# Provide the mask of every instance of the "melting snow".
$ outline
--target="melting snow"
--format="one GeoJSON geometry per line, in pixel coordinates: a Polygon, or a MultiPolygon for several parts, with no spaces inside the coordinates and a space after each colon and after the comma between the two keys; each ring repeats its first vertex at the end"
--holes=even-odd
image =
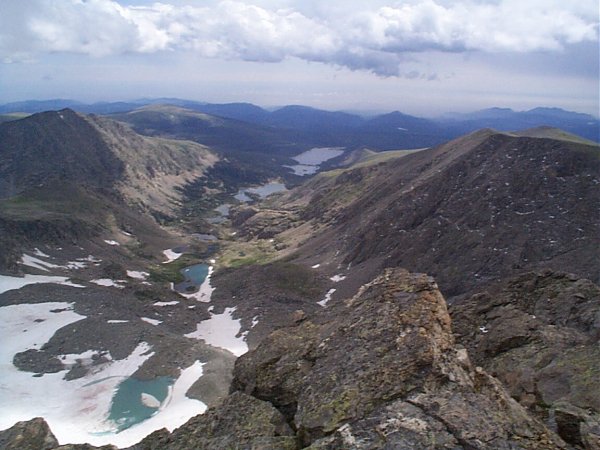
{"type": "Polygon", "coordinates": [[[0,294],[9,290],[18,289],[30,284],[49,283],[60,284],[74,287],[83,288],[84,286],[70,282],[67,277],[25,274],[24,277],[15,277],[0,275],[0,294]]]}
{"type": "Polygon", "coordinates": [[[50,256],[46,254],[37,248],[35,248],[34,251],[34,255],[35,255],[39,257],[50,258],[50,256]]]}
{"type": "Polygon", "coordinates": [[[156,326],[162,323],[162,321],[145,317],[141,317],[141,320],[148,323],[153,325],[156,326]]]}
{"type": "Polygon", "coordinates": [[[21,263],[26,266],[34,268],[48,272],[52,268],[61,268],[61,266],[50,263],[31,256],[24,253],[21,259],[21,263]]]}
{"type": "Polygon", "coordinates": [[[340,275],[336,275],[330,278],[330,280],[334,282],[338,282],[343,280],[346,279],[346,276],[340,275]]]}
{"type": "MultiPolygon", "coordinates": [[[[33,377],[31,372],[20,371],[12,363],[15,354],[26,350],[39,348],[47,342],[59,328],[86,318],[72,311],[71,303],[50,302],[46,303],[11,305],[0,308],[0,335],[19,337],[15,339],[4,339],[0,351],[0,429],[5,429],[17,422],[41,416],[46,419],[60,443],[90,443],[97,446],[115,442],[115,435],[107,434],[110,425],[106,422],[114,390],[123,379],[132,375],[152,354],[147,343],[141,342],[130,356],[122,360],[110,361],[95,367],[93,372],[81,378],[70,381],[64,380],[65,371],[33,377]]],[[[70,354],[59,357],[69,365],[80,359],[87,359],[95,352],[87,351],[80,354],[70,354]]],[[[135,443],[144,436],[137,433],[128,445],[135,443]]]]}
{"type": "Polygon", "coordinates": [[[179,301],[162,302],[160,301],[158,302],[156,302],[152,305],[157,306],[163,307],[166,306],[171,306],[179,304],[179,301]]]}
{"type": "Polygon", "coordinates": [[[318,302],[317,303],[322,306],[325,307],[327,303],[331,300],[333,294],[336,290],[334,287],[327,292],[325,297],[322,301],[318,302]]]}
{"type": "Polygon", "coordinates": [[[183,253],[177,253],[170,249],[168,249],[163,251],[163,253],[167,259],[167,261],[164,261],[163,264],[166,264],[176,260],[177,259],[182,256],[183,253]]]}
{"type": "Polygon", "coordinates": [[[112,287],[120,288],[121,289],[125,287],[121,284],[118,283],[126,283],[126,281],[124,280],[114,280],[106,278],[102,278],[104,279],[98,279],[90,280],[90,282],[101,286],[112,287]]]}
{"type": "Polygon", "coordinates": [[[45,271],[49,271],[49,269],[81,269],[87,267],[87,265],[85,262],[77,261],[69,262],[65,265],[59,265],[48,262],[34,257],[24,253],[21,259],[21,263],[26,266],[38,269],[45,271]]]}
{"type": "Polygon", "coordinates": [[[120,246],[120,243],[116,241],[112,240],[105,240],[103,241],[109,245],[114,246],[120,246]]]}
{"type": "Polygon", "coordinates": [[[148,272],[138,271],[127,270],[127,272],[126,272],[128,277],[136,279],[145,280],[149,275],[149,273],[148,272]]]}
{"type": "Polygon", "coordinates": [[[222,314],[212,314],[210,319],[198,323],[196,331],[184,335],[187,337],[203,340],[210,345],[228,350],[236,356],[240,356],[248,351],[248,346],[244,339],[244,335],[240,335],[241,324],[239,319],[233,319],[232,315],[236,308],[226,308],[222,314]]]}

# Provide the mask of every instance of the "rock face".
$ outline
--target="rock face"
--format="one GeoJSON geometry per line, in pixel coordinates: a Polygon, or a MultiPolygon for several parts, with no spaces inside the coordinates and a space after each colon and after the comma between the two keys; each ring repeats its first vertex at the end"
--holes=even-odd
{"type": "Polygon", "coordinates": [[[498,382],[483,371],[472,367],[466,352],[455,345],[444,300],[432,279],[424,275],[415,275],[399,269],[388,269],[339,309],[317,323],[307,320],[294,327],[276,331],[255,350],[241,357],[236,364],[233,388],[269,402],[282,411],[297,433],[301,447],[320,448],[494,448],[563,448],[565,443],[530,416],[518,403],[511,399],[498,382]]]}
{"type": "Polygon", "coordinates": [[[202,449],[243,449],[284,450],[296,448],[296,441],[293,432],[279,411],[270,404],[239,392],[230,395],[218,408],[213,408],[203,415],[197,416],[171,434],[165,430],[157,431],[132,448],[132,450],[156,450],[169,449],[173,450],[202,449]]]}
{"type": "Polygon", "coordinates": [[[58,442],[50,430],[46,422],[41,418],[36,418],[29,421],[19,422],[12,427],[6,430],[0,432],[0,448],[4,450],[49,450],[58,447],[58,442]]]}
{"type": "Polygon", "coordinates": [[[509,281],[500,288],[476,295],[452,307],[452,314],[455,331],[460,342],[467,347],[475,362],[500,379],[514,398],[554,426],[557,432],[569,443],[587,448],[597,448],[600,441],[600,288],[589,280],[562,273],[544,271],[525,274],[509,281]]]}

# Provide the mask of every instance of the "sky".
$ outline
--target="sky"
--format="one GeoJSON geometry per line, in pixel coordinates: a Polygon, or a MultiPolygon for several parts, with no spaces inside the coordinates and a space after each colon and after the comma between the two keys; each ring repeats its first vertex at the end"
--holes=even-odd
{"type": "Polygon", "coordinates": [[[140,0],[0,0],[0,103],[33,99],[69,98],[86,102],[126,100],[153,97],[175,97],[214,103],[249,102],[266,107],[300,104],[324,109],[373,112],[399,111],[422,116],[433,116],[449,111],[465,112],[491,107],[508,107],[519,111],[545,105],[599,116],[599,0],[325,0],[166,0],[159,2],[140,0]]]}

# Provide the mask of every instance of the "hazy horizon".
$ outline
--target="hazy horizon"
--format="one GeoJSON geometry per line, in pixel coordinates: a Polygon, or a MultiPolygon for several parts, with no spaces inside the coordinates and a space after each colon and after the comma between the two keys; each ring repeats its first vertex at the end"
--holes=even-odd
{"type": "Polygon", "coordinates": [[[557,0],[479,0],[333,1],[257,0],[166,0],[160,3],[147,0],[29,0],[2,0],[0,10],[0,103],[38,99],[68,98],[88,103],[142,98],[173,97],[213,103],[247,102],[270,108],[283,105],[298,104],[329,110],[387,112],[396,110],[428,118],[448,112],[469,112],[493,107],[510,108],[519,112],[537,107],[555,107],[597,116],[600,107],[599,6],[596,0],[563,3],[557,0]]]}
{"type": "MultiPolygon", "coordinates": [[[[0,105],[8,105],[14,103],[39,102],[71,102],[88,106],[116,103],[136,103],[142,106],[146,104],[169,104],[169,100],[195,102],[199,104],[250,104],[271,112],[285,107],[294,106],[306,107],[331,112],[339,112],[351,114],[368,118],[395,112],[399,112],[404,114],[414,115],[399,109],[359,109],[361,108],[349,109],[324,108],[303,104],[263,105],[243,100],[227,102],[210,102],[199,99],[194,99],[178,97],[174,97],[154,96],[156,97],[132,98],[119,98],[111,100],[86,101],[74,98],[48,98],[44,99],[36,98],[32,98],[7,102],[0,102],[0,105]],[[166,102],[157,102],[164,99],[166,102]]],[[[530,111],[537,108],[558,108],[553,105],[540,105],[525,109],[518,109],[507,107],[500,107],[493,105],[484,108],[459,111],[445,111],[435,114],[414,114],[415,117],[438,119],[447,116],[475,113],[487,110],[498,109],[507,109],[517,113],[530,111]]],[[[596,119],[600,119],[600,115],[560,108],[567,112],[588,114],[596,119]]]]}

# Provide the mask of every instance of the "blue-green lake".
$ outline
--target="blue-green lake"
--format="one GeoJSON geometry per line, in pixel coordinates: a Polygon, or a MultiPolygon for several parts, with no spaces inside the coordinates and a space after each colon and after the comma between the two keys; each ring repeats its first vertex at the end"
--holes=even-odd
{"type": "Polygon", "coordinates": [[[181,274],[185,277],[185,281],[176,284],[174,288],[177,292],[186,293],[194,292],[204,281],[208,274],[209,266],[205,264],[197,264],[192,266],[187,267],[181,270],[181,274]]]}
{"type": "Polygon", "coordinates": [[[120,383],[113,397],[110,413],[108,418],[116,424],[118,432],[122,431],[136,424],[144,421],[148,419],[157,412],[158,408],[152,408],[143,404],[141,399],[142,393],[150,394],[162,403],[166,398],[169,391],[169,387],[173,385],[174,379],[170,377],[159,377],[152,380],[138,380],[134,378],[128,378],[120,383]]]}

